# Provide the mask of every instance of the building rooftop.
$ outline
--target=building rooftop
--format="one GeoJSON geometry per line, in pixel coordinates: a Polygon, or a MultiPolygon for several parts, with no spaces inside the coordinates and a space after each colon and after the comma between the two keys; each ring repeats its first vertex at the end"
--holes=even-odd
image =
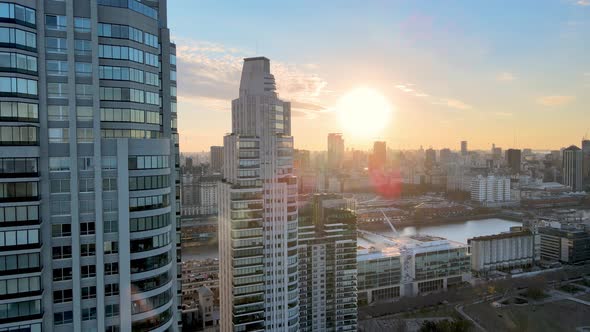
{"type": "Polygon", "coordinates": [[[530,235],[532,234],[530,230],[523,230],[519,231],[507,232],[491,235],[475,237],[467,240],[470,241],[484,241],[498,239],[503,239],[517,237],[530,235]]]}

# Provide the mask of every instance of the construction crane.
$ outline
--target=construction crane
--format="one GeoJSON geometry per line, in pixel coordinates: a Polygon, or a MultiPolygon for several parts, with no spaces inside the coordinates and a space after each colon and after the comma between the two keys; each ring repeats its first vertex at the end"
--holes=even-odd
{"type": "Polygon", "coordinates": [[[383,215],[385,219],[391,228],[393,232],[395,237],[398,237],[399,235],[399,234],[393,225],[391,221],[382,208],[380,211],[383,215]]]}

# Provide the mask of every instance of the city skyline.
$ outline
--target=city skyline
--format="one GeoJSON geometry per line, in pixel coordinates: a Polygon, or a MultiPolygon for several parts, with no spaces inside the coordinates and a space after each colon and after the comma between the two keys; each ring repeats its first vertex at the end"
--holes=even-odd
{"type": "Polygon", "coordinates": [[[566,121],[570,119],[583,119],[588,102],[587,91],[590,85],[590,60],[583,58],[589,49],[584,41],[590,7],[584,1],[520,2],[503,5],[462,2],[452,5],[423,2],[374,2],[367,4],[342,3],[337,9],[328,3],[273,4],[265,2],[242,4],[179,1],[170,10],[173,38],[179,45],[179,78],[182,82],[179,87],[181,148],[185,152],[205,151],[212,145],[220,145],[223,134],[229,131],[230,101],[237,86],[241,61],[245,57],[261,55],[274,59],[272,70],[276,73],[280,97],[293,103],[293,131],[296,149],[325,150],[325,136],[330,132],[342,132],[349,147],[369,148],[373,140],[384,140],[393,149],[456,147],[461,140],[467,140],[471,149],[487,149],[493,144],[506,148],[558,149],[573,144],[579,145],[582,138],[590,128],[582,121],[566,121]],[[391,120],[381,133],[355,141],[351,140],[351,133],[341,126],[336,108],[341,97],[358,87],[368,87],[384,97],[393,107],[391,120]],[[263,17],[273,30],[255,23],[263,17]]]}

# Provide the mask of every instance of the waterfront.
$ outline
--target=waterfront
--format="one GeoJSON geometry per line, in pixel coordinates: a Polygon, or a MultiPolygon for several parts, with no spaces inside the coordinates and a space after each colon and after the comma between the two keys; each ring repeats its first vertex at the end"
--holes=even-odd
{"type": "MultiPolygon", "coordinates": [[[[406,236],[417,235],[429,235],[443,237],[457,242],[466,243],[468,238],[479,236],[490,235],[508,231],[513,226],[521,226],[520,222],[513,221],[497,218],[488,218],[490,219],[472,220],[458,222],[438,224],[433,224],[421,226],[409,226],[399,227],[398,231],[400,235],[406,236]]],[[[218,249],[217,244],[213,244],[194,247],[187,247],[182,249],[182,261],[195,260],[202,260],[210,258],[218,258],[218,249]]],[[[388,236],[394,236],[393,231],[384,223],[383,227],[377,231],[373,229],[371,231],[388,236]]]]}

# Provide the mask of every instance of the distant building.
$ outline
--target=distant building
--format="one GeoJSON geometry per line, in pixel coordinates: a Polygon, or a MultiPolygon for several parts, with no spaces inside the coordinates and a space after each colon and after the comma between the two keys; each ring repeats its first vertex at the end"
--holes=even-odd
{"type": "Polygon", "coordinates": [[[386,142],[382,141],[375,141],[374,144],[369,166],[370,170],[383,170],[385,166],[386,162],[386,142]]]}
{"type": "Polygon", "coordinates": [[[505,155],[506,162],[512,174],[517,174],[521,172],[521,163],[522,161],[521,150],[517,149],[510,149],[506,150],[505,155]]]}
{"type": "Polygon", "coordinates": [[[486,236],[482,236],[468,239],[468,243],[470,247],[471,259],[471,269],[475,272],[480,274],[496,270],[507,270],[532,266],[535,261],[539,259],[535,244],[535,236],[531,231],[527,230],[518,229],[510,232],[486,236]]]}
{"type": "Polygon", "coordinates": [[[310,151],[308,150],[303,150],[295,149],[293,153],[295,155],[293,156],[294,162],[294,168],[300,173],[310,169],[311,164],[310,161],[310,151]]]}
{"type": "Polygon", "coordinates": [[[493,144],[491,152],[492,156],[492,158],[498,160],[496,159],[501,159],[502,155],[502,148],[500,147],[496,147],[495,144],[493,144]]]}
{"type": "Polygon", "coordinates": [[[370,243],[371,247],[357,250],[358,278],[358,296],[360,304],[391,300],[397,297],[412,296],[443,290],[470,280],[470,258],[468,254],[467,245],[441,238],[425,236],[405,237],[398,238],[394,241],[384,238],[377,239],[375,234],[376,243],[370,243]]]}
{"type": "Polygon", "coordinates": [[[466,156],[468,153],[468,142],[466,141],[461,141],[461,155],[466,156]]]}
{"type": "Polygon", "coordinates": [[[562,164],[563,170],[563,181],[562,183],[571,187],[573,191],[582,191],[583,189],[582,175],[583,165],[583,153],[581,149],[576,146],[572,145],[563,151],[563,160],[562,164]]]}
{"type": "Polygon", "coordinates": [[[442,165],[447,164],[451,162],[452,158],[452,153],[450,149],[446,148],[440,150],[439,160],[442,165]]]}
{"type": "Polygon", "coordinates": [[[510,186],[511,180],[507,177],[502,177],[490,175],[491,176],[486,177],[479,175],[471,181],[471,200],[485,204],[489,203],[506,202],[511,201],[511,195],[510,186]]]}
{"type": "Polygon", "coordinates": [[[211,146],[210,149],[210,158],[211,172],[216,173],[220,173],[222,172],[223,164],[223,146],[211,146]]]}
{"type": "Polygon", "coordinates": [[[430,148],[425,151],[425,167],[429,169],[431,169],[436,163],[436,152],[434,149],[430,148]]]}
{"type": "Polygon", "coordinates": [[[344,157],[344,153],[345,149],[343,137],[341,133],[329,133],[327,142],[328,150],[328,168],[334,170],[340,169],[342,166],[344,157]]]}
{"type": "Polygon", "coordinates": [[[182,177],[182,206],[181,210],[183,216],[215,215],[218,212],[217,207],[217,186],[221,179],[221,175],[219,174],[207,176],[199,176],[191,174],[184,174],[182,177]]]}
{"type": "Polygon", "coordinates": [[[557,261],[568,264],[574,264],[584,262],[590,260],[590,232],[580,229],[545,227],[540,227],[539,229],[541,248],[541,259],[549,261],[557,261]]]}
{"type": "Polygon", "coordinates": [[[582,142],[583,164],[583,184],[585,188],[586,188],[590,187],[590,140],[583,140],[582,142]]]}
{"type": "Polygon", "coordinates": [[[299,278],[299,331],[357,331],[357,318],[356,235],[356,217],[351,211],[346,209],[347,201],[336,195],[313,195],[310,203],[299,210],[299,235],[298,246],[299,278]]]}

